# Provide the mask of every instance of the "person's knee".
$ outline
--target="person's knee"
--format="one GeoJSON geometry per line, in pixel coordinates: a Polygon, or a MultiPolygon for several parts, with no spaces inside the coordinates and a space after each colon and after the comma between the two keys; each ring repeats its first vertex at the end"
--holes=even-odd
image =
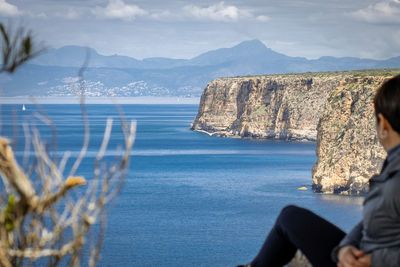
{"type": "Polygon", "coordinates": [[[278,217],[278,222],[281,223],[288,222],[292,222],[298,220],[302,215],[303,214],[307,212],[307,210],[303,208],[293,205],[287,205],[289,206],[285,206],[281,211],[278,217]]]}

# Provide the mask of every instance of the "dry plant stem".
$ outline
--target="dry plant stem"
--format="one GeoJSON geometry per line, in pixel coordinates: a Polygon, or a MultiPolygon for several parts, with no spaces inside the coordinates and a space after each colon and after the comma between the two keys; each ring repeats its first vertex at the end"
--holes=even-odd
{"type": "Polygon", "coordinates": [[[69,176],[70,176],[74,175],[79,166],[87,151],[89,145],[90,135],[90,128],[88,116],[86,109],[85,102],[85,95],[84,78],[83,74],[87,67],[89,63],[90,57],[90,53],[88,52],[87,51],[85,60],[83,65],[80,69],[78,74],[80,85],[81,96],[80,101],[80,106],[82,115],[84,130],[84,139],[82,148],[76,160],[73,165],[69,174],[69,176]]]}
{"type": "Polygon", "coordinates": [[[1,266],[6,267],[12,267],[12,266],[9,260],[8,259],[7,254],[5,249],[1,244],[0,247],[0,262],[1,266]]]}
{"type": "MultiPolygon", "coordinates": [[[[37,261],[45,259],[49,266],[56,266],[67,263],[71,266],[79,266],[83,262],[82,253],[84,245],[89,248],[88,266],[95,266],[100,256],[100,252],[104,239],[106,220],[105,206],[119,193],[122,187],[135,137],[136,126],[135,122],[127,123],[124,118],[123,113],[119,108],[121,127],[124,138],[124,145],[121,155],[113,160],[105,159],[107,148],[112,134],[113,120],[109,118],[106,124],[102,142],[94,161],[93,177],[87,182],[83,177],[75,176],[89,148],[90,134],[89,119],[86,109],[84,96],[85,92],[83,74],[89,62],[89,52],[83,66],[79,71],[81,95],[81,108],[84,130],[83,144],[77,157],[68,171],[67,166],[72,153],[66,151],[59,160],[57,154],[57,131],[54,123],[44,111],[35,114],[35,118],[51,129],[52,137],[52,146],[48,146],[45,140],[41,138],[39,130],[29,124],[23,124],[24,141],[23,170],[17,162],[8,139],[0,137],[0,173],[5,190],[0,193],[0,265],[7,267],[12,266],[35,265],[37,261]],[[71,194],[74,187],[86,185],[86,190],[76,195],[71,194]],[[96,223],[100,224],[98,232],[91,232],[92,226],[96,223]],[[87,238],[89,234],[96,237],[92,239],[87,238]],[[70,175],[64,176],[65,172],[70,175]]],[[[13,37],[0,22],[0,36],[2,43],[3,62],[0,72],[12,72],[26,61],[36,55],[37,51],[32,46],[31,41],[32,37],[31,33],[19,28],[13,37]]],[[[14,134],[18,137],[18,128],[14,128],[14,134]]],[[[13,117],[15,123],[17,117],[13,117]]]]}
{"type": "MultiPolygon", "coordinates": [[[[90,248],[88,266],[95,266],[99,258],[106,224],[105,207],[120,191],[133,144],[135,131],[135,123],[127,124],[124,120],[122,125],[125,141],[123,152],[119,160],[112,162],[104,160],[111,135],[113,123],[112,119],[108,119],[106,125],[102,142],[98,152],[95,158],[93,178],[87,185],[86,193],[76,198],[67,197],[70,190],[75,187],[86,183],[83,177],[70,177],[66,179],[62,176],[69,157],[67,152],[57,164],[46,149],[37,129],[24,125],[24,133],[30,137],[25,139],[31,141],[33,160],[25,160],[30,163],[34,162],[34,174],[36,178],[35,187],[16,161],[12,149],[7,139],[0,138],[0,171],[4,182],[8,183],[11,189],[9,195],[16,193],[15,202],[12,209],[4,205],[0,212],[0,266],[22,266],[27,261],[33,263],[40,258],[47,258],[50,266],[56,266],[60,263],[62,258],[68,257],[70,266],[79,266],[82,262],[82,248],[87,243],[90,248]],[[99,224],[99,231],[93,241],[86,238],[92,226],[97,220],[99,224]],[[11,229],[5,226],[11,217],[12,221],[11,229]]],[[[25,144],[24,152],[30,151],[25,144]]]]}
{"type": "Polygon", "coordinates": [[[23,171],[21,170],[14,157],[14,154],[8,140],[4,138],[0,138],[0,172],[7,181],[18,193],[22,200],[29,206],[33,206],[37,204],[37,198],[36,193],[31,182],[25,175],[23,171]]]}
{"type": "MultiPolygon", "coordinates": [[[[23,160],[24,171],[17,162],[12,149],[8,140],[0,136],[0,172],[5,190],[0,194],[0,265],[7,267],[12,266],[35,265],[39,259],[46,259],[49,266],[57,266],[62,262],[67,263],[71,266],[79,266],[82,262],[82,249],[86,244],[90,248],[88,266],[95,266],[99,258],[106,222],[105,207],[120,191],[127,168],[135,134],[135,123],[128,125],[121,114],[121,125],[124,136],[125,145],[121,156],[113,161],[104,159],[112,130],[112,120],[108,119],[101,145],[95,159],[92,179],[87,183],[85,192],[76,196],[71,195],[70,190],[87,182],[84,178],[74,176],[86,154],[89,146],[90,134],[89,121],[84,101],[85,92],[83,74],[89,62],[89,52],[83,66],[79,71],[81,95],[81,108],[84,130],[84,138],[82,147],[78,156],[69,170],[69,175],[64,176],[71,153],[66,151],[59,161],[57,157],[57,132],[54,122],[43,112],[37,113],[35,117],[52,130],[52,144],[50,152],[46,142],[42,139],[38,130],[28,124],[23,124],[23,130],[25,141],[23,160]],[[87,237],[92,227],[98,221],[100,229],[93,241],[87,237]]],[[[42,51],[33,46],[32,33],[19,27],[14,34],[0,23],[0,36],[2,47],[2,61],[0,72],[7,72],[11,73],[28,60],[42,51]]],[[[14,127],[14,135],[18,136],[18,128],[14,127]]],[[[17,117],[13,117],[15,123],[17,117]]]]}

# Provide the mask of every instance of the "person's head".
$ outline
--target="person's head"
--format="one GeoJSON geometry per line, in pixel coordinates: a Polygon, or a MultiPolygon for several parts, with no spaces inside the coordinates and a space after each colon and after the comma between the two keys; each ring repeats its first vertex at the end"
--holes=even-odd
{"type": "Polygon", "coordinates": [[[381,85],[376,94],[374,100],[375,113],[377,121],[377,134],[380,142],[385,149],[387,151],[395,146],[400,143],[400,75],[398,75],[386,81],[381,85]]]}

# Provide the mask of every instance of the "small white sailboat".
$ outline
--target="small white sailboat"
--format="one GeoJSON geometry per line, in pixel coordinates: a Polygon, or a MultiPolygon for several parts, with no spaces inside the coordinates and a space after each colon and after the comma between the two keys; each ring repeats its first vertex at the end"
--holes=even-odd
{"type": "Polygon", "coordinates": [[[25,105],[23,103],[22,110],[23,111],[27,110],[26,109],[25,105]]]}

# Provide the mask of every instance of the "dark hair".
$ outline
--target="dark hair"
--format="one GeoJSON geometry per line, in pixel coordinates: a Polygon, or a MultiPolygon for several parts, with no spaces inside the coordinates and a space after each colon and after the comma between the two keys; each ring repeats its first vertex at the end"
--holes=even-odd
{"type": "Polygon", "coordinates": [[[398,75],[386,81],[381,85],[376,94],[374,100],[375,114],[378,119],[378,114],[382,114],[388,121],[394,130],[398,133],[400,133],[400,75],[398,75]]]}

